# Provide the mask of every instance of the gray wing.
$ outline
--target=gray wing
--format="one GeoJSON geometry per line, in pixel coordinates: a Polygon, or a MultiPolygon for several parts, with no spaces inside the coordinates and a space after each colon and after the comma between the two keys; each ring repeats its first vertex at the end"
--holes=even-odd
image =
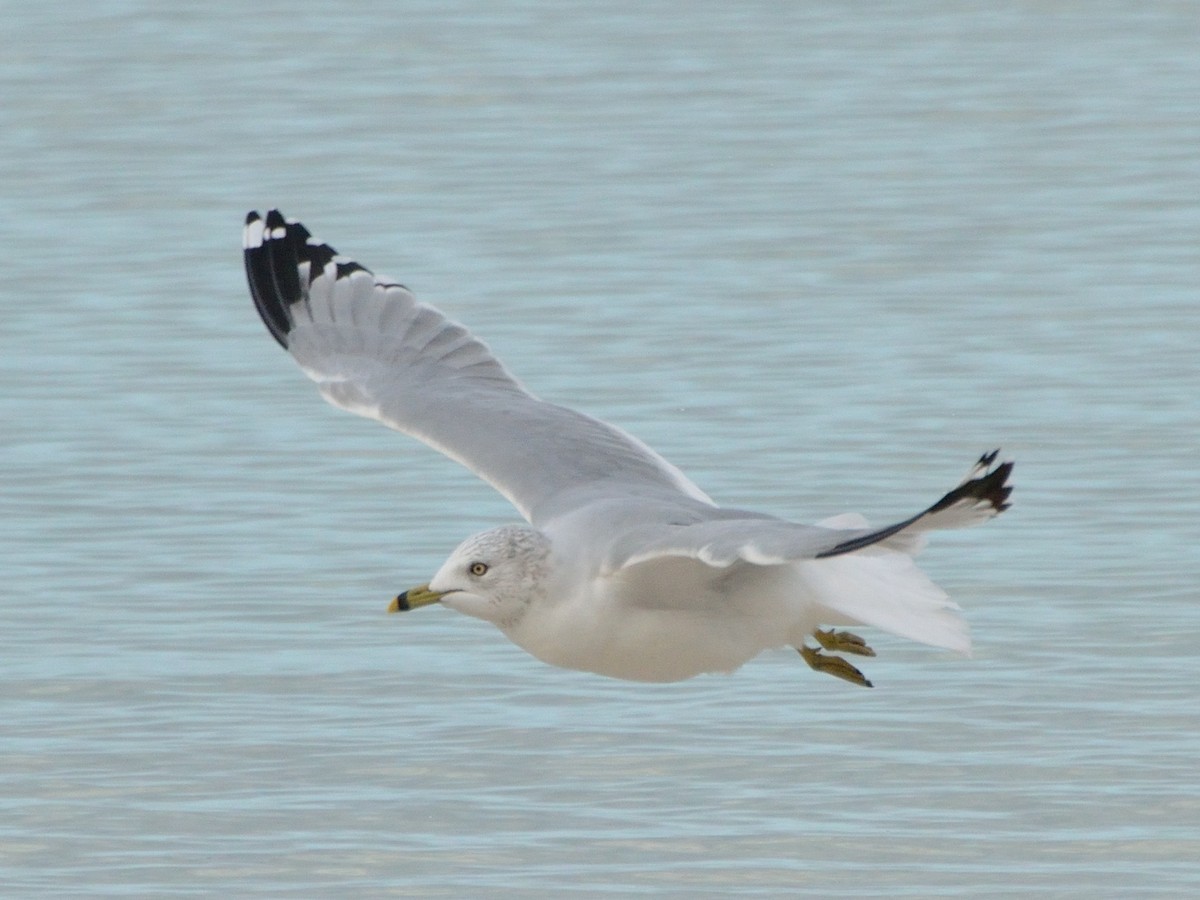
{"type": "Polygon", "coordinates": [[[522,387],[475,337],[432,307],[419,303],[405,287],[379,276],[312,237],[304,226],[272,210],[264,220],[254,211],[247,216],[243,239],[247,279],[259,314],[275,339],[288,350],[330,403],[413,436],[466,466],[502,493],[532,523],[543,522],[599,496],[677,498],[712,503],[685,475],[641,442],[617,427],[534,397],[522,387]]]}
{"type": "Polygon", "coordinates": [[[692,558],[715,568],[726,568],[740,562],[755,565],[776,565],[799,560],[838,556],[877,545],[913,554],[922,546],[924,532],[980,525],[1008,508],[1012,488],[1008,483],[1014,464],[1008,460],[997,464],[998,450],[983,454],[956,487],[920,513],[885,527],[870,528],[860,515],[844,514],[810,526],[733,510],[698,511],[692,521],[676,525],[652,524],[634,528],[619,537],[610,550],[604,568],[609,573],[664,557],[692,558]]]}

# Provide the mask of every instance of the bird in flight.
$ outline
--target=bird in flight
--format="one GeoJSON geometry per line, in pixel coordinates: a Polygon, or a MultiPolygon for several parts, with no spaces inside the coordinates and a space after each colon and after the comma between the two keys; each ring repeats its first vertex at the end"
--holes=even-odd
{"type": "Polygon", "coordinates": [[[890,525],[872,528],[860,514],[845,514],[814,524],[799,524],[759,512],[719,506],[676,467],[635,437],[614,425],[538,398],[521,385],[475,336],[389,278],[381,277],[312,236],[303,225],[274,211],[248,214],[243,235],[244,261],[252,299],[270,334],[289,352],[327,401],[416,438],[467,467],[506,497],[526,521],[494,528],[464,539],[427,583],[403,592],[392,601],[391,611],[406,611],[435,603],[491,622],[516,644],[546,663],[631,680],[667,683],[710,672],[732,672],[766,649],[791,646],[811,668],[869,688],[871,683],[845,656],[875,656],[864,640],[844,627],[873,627],[932,646],[967,654],[971,638],[957,606],[913,561],[929,531],[981,524],[1009,507],[1011,463],[992,451],[981,456],[964,480],[925,510],[890,525]]]}

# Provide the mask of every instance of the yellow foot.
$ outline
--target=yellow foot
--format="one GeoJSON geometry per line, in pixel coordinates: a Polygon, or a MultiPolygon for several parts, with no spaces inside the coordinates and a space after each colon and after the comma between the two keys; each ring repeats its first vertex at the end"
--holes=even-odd
{"type": "Polygon", "coordinates": [[[826,673],[864,687],[873,687],[872,683],[855,667],[840,657],[823,655],[819,649],[802,646],[796,649],[808,665],[816,671],[826,673]]]}
{"type": "Polygon", "coordinates": [[[874,650],[865,643],[864,639],[850,632],[819,629],[813,632],[813,636],[824,649],[834,652],[841,652],[872,657],[876,655],[874,650]]]}

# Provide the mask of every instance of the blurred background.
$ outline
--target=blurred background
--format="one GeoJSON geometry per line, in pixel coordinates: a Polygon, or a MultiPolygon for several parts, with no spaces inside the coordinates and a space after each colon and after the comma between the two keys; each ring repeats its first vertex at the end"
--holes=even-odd
{"type": "Polygon", "coordinates": [[[1200,208],[1200,20],[1192,3],[767,3],[98,2],[67,7],[8,0],[0,74],[0,472],[0,880],[7,896],[763,896],[1183,896],[1200,890],[1197,657],[1200,208]],[[535,393],[623,425],[677,464],[718,501],[809,521],[851,509],[883,522],[931,503],[994,445],[1017,459],[1013,510],[982,530],[936,536],[922,564],[965,608],[977,645],[969,661],[873,633],[872,692],[813,674],[790,651],[766,654],[734,675],[652,687],[548,668],[485,625],[442,609],[387,618],[387,599],[430,575],[462,536],[517,517],[492,489],[417,442],[328,407],[256,319],[241,273],[240,226],[247,209],[274,207],[471,327],[535,393]]]}

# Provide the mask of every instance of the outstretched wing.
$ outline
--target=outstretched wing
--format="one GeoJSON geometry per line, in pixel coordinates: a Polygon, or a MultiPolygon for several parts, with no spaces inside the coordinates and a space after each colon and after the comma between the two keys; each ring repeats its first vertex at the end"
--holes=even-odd
{"type": "Polygon", "coordinates": [[[530,522],[541,523],[599,495],[596,488],[611,496],[682,498],[712,503],[687,477],[640,441],[615,426],[541,400],[528,393],[475,337],[432,307],[419,303],[405,287],[373,273],[312,237],[305,227],[272,209],[264,221],[256,211],[247,216],[243,240],[246,271],[255,306],[273,337],[291,353],[328,402],[417,438],[466,466],[502,493],[530,522]]]}
{"type": "Polygon", "coordinates": [[[740,562],[755,565],[778,565],[799,560],[835,557],[876,545],[913,554],[920,546],[924,532],[979,525],[1008,508],[1012,487],[1007,483],[1014,466],[1010,460],[994,466],[999,450],[982,455],[963,481],[931,506],[915,516],[882,528],[868,528],[860,515],[839,516],[816,525],[802,525],[768,517],[742,517],[734,510],[715,511],[701,521],[676,526],[655,524],[629,531],[612,547],[605,566],[609,573],[663,557],[694,558],[712,567],[726,568],[740,562]]]}

